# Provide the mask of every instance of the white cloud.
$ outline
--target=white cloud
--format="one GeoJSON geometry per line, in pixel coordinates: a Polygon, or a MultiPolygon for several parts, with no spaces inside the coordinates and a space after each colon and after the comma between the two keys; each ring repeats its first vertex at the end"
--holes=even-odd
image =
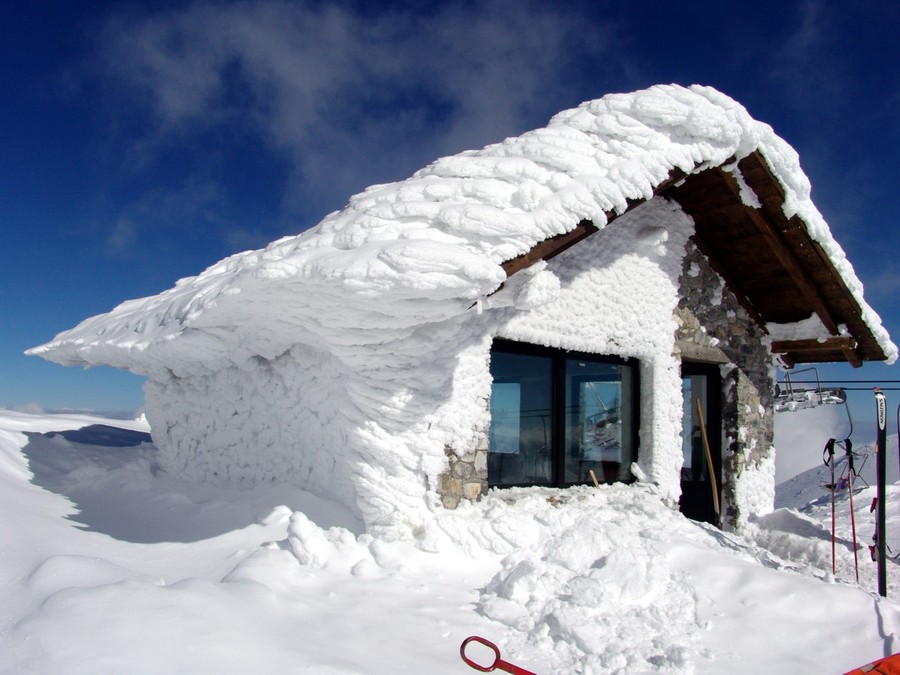
{"type": "MultiPolygon", "coordinates": [[[[154,229],[154,238],[163,239],[161,233],[165,230],[175,233],[178,238],[182,238],[185,228],[191,226],[197,227],[208,226],[224,229],[231,227],[230,221],[223,216],[220,207],[227,206],[227,201],[218,185],[210,179],[202,179],[195,175],[185,180],[177,187],[154,187],[144,190],[135,198],[120,208],[118,217],[106,226],[105,245],[107,254],[118,257],[142,253],[141,238],[146,229],[154,229]]],[[[257,245],[264,243],[257,241],[257,245]]]]}
{"type": "Polygon", "coordinates": [[[852,104],[853,77],[849,68],[843,40],[847,34],[847,23],[856,20],[844,6],[821,0],[805,0],[790,6],[785,33],[779,47],[768,56],[771,64],[770,77],[782,91],[787,103],[807,115],[813,116],[820,124],[827,119],[835,122],[846,117],[847,107],[852,104]]]}
{"type": "Polygon", "coordinates": [[[612,52],[611,32],[598,25],[588,27],[579,10],[505,0],[446,3],[424,12],[389,10],[379,15],[365,15],[347,5],[264,0],[222,4],[198,0],[178,9],[153,13],[118,13],[109,17],[98,39],[102,81],[153,117],[143,147],[155,147],[154,138],[181,138],[217,127],[255,135],[265,149],[287,160],[294,173],[285,191],[287,211],[297,211],[297,204],[321,193],[346,196],[369,183],[400,178],[437,156],[485,144],[541,124],[558,108],[552,100],[576,104],[578,58],[612,52]]]}
{"type": "Polygon", "coordinates": [[[39,404],[35,402],[28,402],[28,403],[12,406],[13,411],[35,415],[44,414],[45,412],[44,408],[39,404]]]}

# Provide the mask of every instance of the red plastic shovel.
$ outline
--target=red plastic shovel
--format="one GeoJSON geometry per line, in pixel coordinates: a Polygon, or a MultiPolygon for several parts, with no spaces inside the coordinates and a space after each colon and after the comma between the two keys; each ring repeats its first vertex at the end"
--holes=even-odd
{"type": "Polygon", "coordinates": [[[486,672],[494,671],[498,669],[516,675],[536,675],[536,674],[507,662],[501,659],[500,652],[497,646],[483,637],[477,636],[472,636],[465,639],[462,643],[460,649],[460,654],[464,662],[472,668],[479,671],[486,672]],[[493,651],[494,657],[493,661],[487,665],[482,665],[474,661],[466,655],[466,648],[472,642],[477,642],[487,647],[493,651]]]}

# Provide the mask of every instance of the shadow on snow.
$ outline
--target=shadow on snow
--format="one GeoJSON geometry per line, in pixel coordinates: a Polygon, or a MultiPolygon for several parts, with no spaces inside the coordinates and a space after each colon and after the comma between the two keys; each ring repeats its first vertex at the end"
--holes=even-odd
{"type": "Polygon", "coordinates": [[[105,534],[119,540],[135,543],[192,542],[224,535],[251,526],[264,524],[273,517],[280,519],[292,511],[300,510],[321,527],[341,526],[361,534],[364,525],[345,508],[287,484],[266,484],[247,488],[190,483],[161,470],[156,459],[156,449],[147,433],[97,424],[74,430],[46,433],[26,433],[29,440],[23,451],[33,475],[32,484],[70,499],[76,511],[68,517],[82,529],[105,534]]]}

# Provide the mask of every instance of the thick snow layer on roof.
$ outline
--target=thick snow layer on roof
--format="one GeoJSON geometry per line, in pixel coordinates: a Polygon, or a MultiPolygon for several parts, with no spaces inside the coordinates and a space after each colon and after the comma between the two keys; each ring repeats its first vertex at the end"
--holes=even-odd
{"type": "Polygon", "coordinates": [[[30,352],[64,364],[107,364],[150,375],[216,369],[255,354],[271,359],[299,343],[331,351],[331,346],[371,342],[361,332],[382,331],[386,341],[418,326],[459,316],[506,280],[500,265],[547,238],[568,231],[584,218],[602,227],[609,213],[622,213],[629,199],[646,199],[675,167],[688,173],[760,150],[785,190],[787,215],[798,214],[835,264],[864,311],[864,317],[891,360],[897,353],[876,314],[862,301],[862,286],[811,200],[809,182],[801,170],[796,152],[766,125],[752,119],[741,105],[711,88],[668,85],[628,94],[610,95],[556,115],[548,126],[479,150],[443,158],[401,182],[370,187],[309,231],[271,243],[267,248],[233,255],[155,297],[127,301],[107,314],[89,319],[30,352]]]}

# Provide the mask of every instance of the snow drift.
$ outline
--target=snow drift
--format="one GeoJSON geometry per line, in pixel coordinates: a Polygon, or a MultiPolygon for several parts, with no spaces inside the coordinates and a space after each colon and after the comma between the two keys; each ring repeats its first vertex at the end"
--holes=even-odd
{"type": "MultiPolygon", "coordinates": [[[[152,444],[123,447],[91,445],[86,434],[60,433],[94,424],[114,426],[122,422],[85,417],[20,415],[0,410],[0,593],[0,671],[21,674],[316,672],[334,675],[471,671],[459,659],[459,643],[473,633],[497,642],[507,660],[537,673],[735,673],[842,672],[899,649],[900,608],[895,600],[873,597],[876,567],[861,555],[861,589],[855,586],[848,495],[838,495],[838,575],[831,575],[830,505],[819,485],[824,467],[791,489],[811,496],[756,522],[748,531],[755,541],[692,522],[665,507],[651,485],[555,490],[535,488],[496,492],[481,502],[438,513],[413,541],[386,541],[364,532],[341,505],[284,485],[260,485],[250,489],[189,483],[158,469],[152,444]]],[[[873,488],[855,495],[860,545],[872,534],[868,506],[873,488]]],[[[890,487],[889,540],[896,550],[900,485],[890,487]]],[[[897,565],[891,562],[889,596],[897,597],[897,565]]],[[[891,452],[891,477],[897,477],[896,455],[891,452]]],[[[124,425],[146,432],[146,424],[124,425]]]]}

